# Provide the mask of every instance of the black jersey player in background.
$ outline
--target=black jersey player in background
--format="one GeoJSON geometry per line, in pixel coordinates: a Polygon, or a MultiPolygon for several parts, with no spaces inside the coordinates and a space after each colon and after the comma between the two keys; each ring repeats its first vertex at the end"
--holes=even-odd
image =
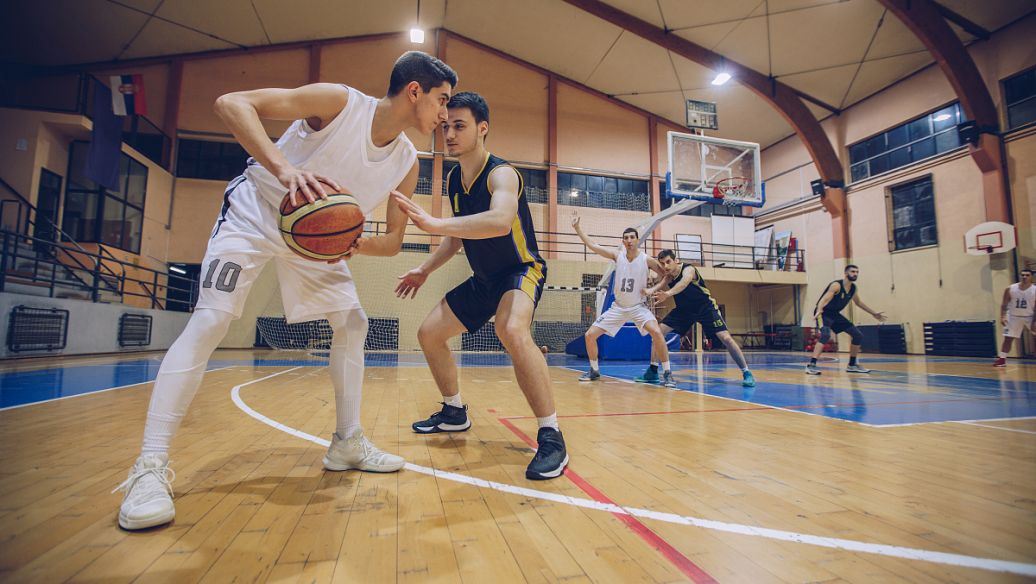
{"type": "Polygon", "coordinates": [[[846,371],[852,373],[867,373],[871,371],[858,364],[857,359],[863,340],[863,334],[854,324],[840,313],[851,301],[880,322],[884,322],[886,318],[883,313],[872,310],[861,301],[855,282],[859,276],[859,268],[851,264],[844,269],[844,279],[830,282],[816,305],[813,315],[821,332],[810,361],[805,370],[808,374],[817,375],[821,373],[817,365],[817,360],[823,351],[825,344],[830,340],[832,331],[836,334],[846,332],[851,336],[850,357],[846,371]]]}
{"type": "Polygon", "coordinates": [[[532,219],[520,174],[508,162],[487,152],[484,141],[489,129],[489,110],[484,98],[473,92],[459,92],[447,105],[449,117],[443,129],[448,153],[461,163],[447,175],[448,194],[454,218],[435,218],[406,197],[395,197],[397,205],[426,233],[445,236],[437,250],[423,264],[400,277],[396,292],[398,297],[413,297],[432,272],[443,265],[463,247],[474,275],[448,293],[419,326],[418,339],[443,399],[443,408],[429,418],[413,423],[414,432],[425,433],[466,431],[471,425],[460,395],[456,364],[447,341],[465,331],[475,333],[495,315],[495,332],[512,359],[518,383],[538,421],[538,451],[526,470],[526,478],[536,480],[560,477],[569,458],[559,429],[547,363],[531,334],[532,318],[546,280],[546,263],[539,255],[532,219]]]}
{"type": "MultiPolygon", "coordinates": [[[[742,373],[744,387],[755,387],[755,381],[739,345],[730,334],[720,313],[718,304],[711,294],[704,280],[693,265],[680,263],[672,249],[663,249],[658,254],[657,258],[667,276],[646,292],[660,302],[670,297],[674,298],[676,307],[661,320],[663,335],[673,331],[682,336],[686,335],[693,324],[700,323],[706,335],[714,336],[722,342],[742,373]],[[668,286],[668,290],[662,291],[662,286],[668,286]]],[[[657,372],[652,369],[658,357],[653,354],[651,366],[640,379],[657,376],[657,372]]]]}

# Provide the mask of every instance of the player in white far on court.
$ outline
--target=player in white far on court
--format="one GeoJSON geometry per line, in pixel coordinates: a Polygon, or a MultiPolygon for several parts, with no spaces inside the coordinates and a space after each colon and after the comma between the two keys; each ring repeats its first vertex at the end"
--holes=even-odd
{"type": "MultiPolygon", "coordinates": [[[[327,194],[321,182],[354,195],[366,217],[396,189],[410,198],[418,180],[416,149],[403,132],[409,126],[427,135],[448,118],[446,107],[457,80],[455,72],[439,60],[421,52],[407,52],[393,66],[386,97],[378,99],[341,84],[319,83],[292,89],[262,89],[227,94],[217,99],[214,109],[251,157],[243,175],[230,182],[203,261],[203,279],[196,309],[185,328],[164,357],[151,396],[140,456],[120,487],[126,494],[119,512],[119,525],[126,529],[140,529],[168,523],[174,518],[168,451],[171,442],[201,382],[207,362],[235,318],[240,317],[250,289],[269,260],[276,262],[287,322],[327,318],[333,331],[328,373],[335,392],[336,430],[322,464],[329,470],[397,471],[404,466],[404,459],[378,450],[364,435],[359,423],[364,367],[364,344],[369,326],[347,263],[336,260],[328,263],[302,259],[290,250],[279,233],[279,205],[287,192],[294,204],[303,198],[310,202],[327,194]],[[294,120],[276,144],[271,142],[260,120],[294,120]]],[[[395,205],[387,207],[387,234],[357,241],[349,255],[393,256],[401,247],[408,217],[395,205]]]]}
{"type": "Polygon", "coordinates": [[[1004,327],[1003,334],[1004,338],[1000,352],[994,363],[994,367],[1005,367],[1008,354],[1012,348],[1013,340],[1020,337],[1026,328],[1036,335],[1036,293],[1036,287],[1033,283],[1033,271],[1028,268],[1020,270],[1020,282],[1013,284],[1005,289],[1001,306],[1001,323],[1004,327]]]}
{"type": "Polygon", "coordinates": [[[580,218],[577,214],[572,220],[572,225],[576,233],[587,247],[599,255],[614,261],[614,302],[605,312],[601,314],[584,335],[590,368],[578,381],[585,382],[595,381],[600,378],[597,340],[603,333],[614,337],[626,322],[634,322],[641,335],[650,334],[652,341],[652,355],[659,356],[663,366],[663,375],[661,381],[665,387],[674,388],[675,384],[672,378],[668,351],[662,331],[654,314],[646,304],[646,291],[648,287],[648,270],[656,272],[660,278],[665,278],[665,273],[658,261],[639,250],[639,234],[635,228],[626,228],[622,234],[622,244],[616,249],[610,250],[594,242],[581,229],[580,218]]]}

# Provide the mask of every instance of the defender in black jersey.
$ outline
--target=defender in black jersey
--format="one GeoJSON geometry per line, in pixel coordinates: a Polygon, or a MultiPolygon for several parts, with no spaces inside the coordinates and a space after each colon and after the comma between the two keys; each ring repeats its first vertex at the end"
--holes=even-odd
{"type": "MultiPolygon", "coordinates": [[[[676,306],[661,322],[663,334],[673,331],[682,336],[686,335],[693,323],[701,323],[705,334],[717,337],[725,346],[728,352],[742,371],[744,387],[755,387],[755,381],[742,352],[740,347],[730,334],[719,311],[718,304],[711,294],[703,278],[693,266],[679,262],[671,249],[664,249],[657,255],[659,262],[668,275],[648,291],[658,302],[670,297],[674,298],[676,306]],[[667,291],[660,290],[664,286],[669,286],[667,291]]],[[[653,372],[650,368],[642,377],[649,377],[653,372]]]]}
{"type": "Polygon", "coordinates": [[[539,422],[538,449],[526,472],[527,479],[550,479],[561,475],[568,461],[564,440],[559,430],[547,363],[531,335],[532,318],[546,279],[546,263],[538,252],[534,228],[520,173],[506,161],[487,152],[484,142],[489,128],[488,106],[480,95],[470,92],[459,92],[450,100],[444,134],[449,155],[457,157],[460,163],[447,175],[447,192],[454,218],[436,218],[405,197],[393,195],[395,202],[419,228],[431,234],[445,236],[436,251],[422,265],[401,276],[396,291],[398,298],[413,297],[431,272],[442,266],[463,247],[473,272],[470,278],[449,292],[423,322],[417,336],[443,399],[442,410],[411,426],[417,433],[460,432],[471,427],[459,391],[456,366],[447,341],[465,331],[476,333],[495,315],[495,332],[513,360],[517,381],[539,422]]]}
{"type": "Polygon", "coordinates": [[[855,283],[859,275],[859,268],[851,264],[844,269],[844,279],[829,283],[817,304],[813,315],[821,332],[810,362],[806,367],[805,372],[812,375],[821,375],[817,361],[823,350],[825,344],[830,341],[832,330],[835,334],[845,332],[851,336],[850,359],[846,371],[852,373],[867,373],[871,371],[857,364],[857,359],[863,339],[863,334],[852,322],[840,313],[851,301],[870,314],[880,322],[884,322],[886,318],[883,313],[872,310],[861,301],[855,283]]]}

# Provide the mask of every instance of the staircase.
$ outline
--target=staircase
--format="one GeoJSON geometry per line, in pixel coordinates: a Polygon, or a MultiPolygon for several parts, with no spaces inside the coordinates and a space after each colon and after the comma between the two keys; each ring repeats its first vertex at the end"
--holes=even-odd
{"type": "MultiPolygon", "coordinates": [[[[46,243],[9,235],[6,239],[7,249],[7,264],[4,276],[4,290],[8,292],[51,297],[93,300],[95,272],[88,263],[78,262],[63,263],[55,257],[56,247],[46,243]]],[[[122,303],[119,277],[102,272],[96,276],[97,302],[122,303]]]]}

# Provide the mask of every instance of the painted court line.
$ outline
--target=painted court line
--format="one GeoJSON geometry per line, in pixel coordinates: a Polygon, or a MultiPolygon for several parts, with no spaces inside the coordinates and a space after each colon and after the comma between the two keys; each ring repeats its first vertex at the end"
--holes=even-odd
{"type": "MultiPolygon", "coordinates": [[[[583,508],[736,534],[884,556],[1036,577],[1036,564],[986,558],[820,536],[705,519],[630,507],[588,499],[579,498],[500,483],[407,463],[405,468],[411,471],[474,486],[531,498],[572,505],[583,508]]],[[[240,397],[241,388],[299,369],[295,367],[234,386],[231,390],[231,398],[237,407],[256,420],[289,434],[325,447],[329,446],[329,441],[286,426],[252,409],[240,397]]]]}
{"type": "MultiPolygon", "coordinates": [[[[87,391],[82,393],[39,401],[37,401],[0,408],[0,412],[15,409],[63,400],[92,395],[143,385],[148,383],[152,383],[156,380],[151,379],[146,381],[93,391],[87,391]]],[[[234,366],[229,366],[208,370],[204,373],[209,373],[228,369],[234,366]]]]}
{"type": "Polygon", "coordinates": [[[993,429],[998,430],[1014,432],[1027,434],[1036,435],[1036,431],[1023,430],[1011,428],[995,426],[991,425],[974,422],[960,421],[955,423],[993,429]]]}
{"type": "MultiPolygon", "coordinates": [[[[717,581],[701,568],[671,545],[664,539],[630,514],[618,512],[612,514],[649,545],[657,550],[686,576],[696,583],[716,583],[717,581]]],[[[570,468],[566,468],[564,474],[569,480],[599,503],[619,507],[616,503],[594,487],[580,475],[570,468]]],[[[538,444],[506,418],[497,419],[534,450],[538,444]]]]}

